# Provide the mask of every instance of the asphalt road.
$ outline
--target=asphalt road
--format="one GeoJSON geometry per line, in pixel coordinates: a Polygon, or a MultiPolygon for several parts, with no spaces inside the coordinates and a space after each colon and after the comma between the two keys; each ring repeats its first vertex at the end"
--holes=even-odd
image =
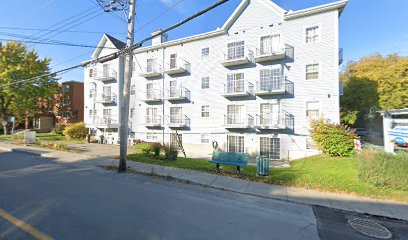
{"type": "MultiPolygon", "coordinates": [[[[186,184],[133,174],[120,174],[95,167],[83,167],[54,163],[50,160],[18,153],[1,152],[0,157],[0,208],[16,218],[25,222],[40,232],[56,239],[210,239],[318,239],[316,223],[312,208],[306,206],[274,201],[186,184]]],[[[18,228],[0,216],[0,239],[35,239],[27,232],[18,228]]]]}
{"type": "MultiPolygon", "coordinates": [[[[344,213],[326,209],[261,198],[151,177],[133,174],[120,174],[97,167],[55,163],[51,160],[20,153],[0,152],[0,239],[70,239],[189,239],[258,239],[334,239],[365,239],[344,223],[344,213]]],[[[400,223],[398,231],[405,232],[404,223],[400,223]]]]}

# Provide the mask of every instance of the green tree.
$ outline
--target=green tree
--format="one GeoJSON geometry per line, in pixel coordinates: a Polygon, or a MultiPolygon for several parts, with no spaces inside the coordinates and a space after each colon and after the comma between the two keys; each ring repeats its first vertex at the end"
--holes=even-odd
{"type": "MultiPolygon", "coordinates": [[[[37,53],[33,50],[27,50],[24,45],[12,41],[5,44],[0,43],[0,117],[3,121],[7,120],[9,116],[16,116],[18,122],[22,122],[32,115],[40,110],[39,100],[51,98],[58,86],[57,81],[53,75],[49,76],[41,77],[32,81],[20,82],[17,81],[44,75],[50,73],[49,63],[52,60],[48,58],[40,59],[37,53]]],[[[7,127],[4,127],[4,133],[7,134],[7,127]]]]}
{"type": "Polygon", "coordinates": [[[382,109],[392,109],[408,107],[408,101],[405,101],[408,97],[408,57],[403,57],[395,54],[384,57],[378,54],[360,59],[360,61],[348,63],[340,78],[344,86],[344,95],[340,97],[341,111],[341,119],[343,123],[350,125],[354,125],[357,121],[366,120],[370,107],[376,107],[382,109]]]}

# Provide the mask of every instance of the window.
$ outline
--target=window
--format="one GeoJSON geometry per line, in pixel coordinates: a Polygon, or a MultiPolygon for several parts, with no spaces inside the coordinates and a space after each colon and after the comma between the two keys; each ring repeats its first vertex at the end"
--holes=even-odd
{"type": "Polygon", "coordinates": [[[209,105],[203,105],[201,109],[201,117],[206,118],[210,117],[209,116],[209,105]]]}
{"type": "Polygon", "coordinates": [[[94,87],[92,87],[89,91],[89,98],[94,98],[96,94],[96,91],[94,87]]]}
{"type": "Polygon", "coordinates": [[[133,95],[135,94],[135,85],[131,85],[130,90],[130,94],[133,95]]]}
{"type": "Polygon", "coordinates": [[[170,97],[177,97],[182,96],[182,89],[179,85],[177,81],[178,80],[171,80],[170,83],[170,97]]]}
{"type": "Polygon", "coordinates": [[[94,110],[90,109],[89,112],[89,117],[91,118],[96,117],[97,113],[97,110],[94,110]]]}
{"type": "Polygon", "coordinates": [[[70,85],[63,85],[62,90],[63,93],[66,94],[70,92],[70,85]]]}
{"type": "Polygon", "coordinates": [[[260,117],[259,115],[260,124],[263,126],[276,126],[278,125],[280,121],[279,116],[279,103],[277,102],[273,103],[261,103],[260,106],[260,117]]]}
{"type": "Polygon", "coordinates": [[[131,108],[130,111],[130,118],[133,118],[134,117],[135,109],[136,108],[131,108]]]}
{"type": "Polygon", "coordinates": [[[156,71],[156,59],[154,58],[149,58],[151,59],[147,59],[147,67],[146,71],[148,72],[152,72],[156,71]]]}
{"type": "Polygon", "coordinates": [[[170,57],[170,69],[173,69],[177,67],[177,54],[171,54],[170,57]]]}
{"type": "Polygon", "coordinates": [[[265,36],[261,37],[260,50],[260,54],[270,54],[282,51],[281,41],[280,38],[280,34],[272,34],[274,35],[265,36]]]}
{"type": "Polygon", "coordinates": [[[314,26],[312,27],[306,28],[306,43],[313,43],[318,41],[319,39],[319,26],[314,26]]]}
{"type": "Polygon", "coordinates": [[[279,68],[267,69],[260,70],[260,80],[259,91],[267,91],[278,90],[282,88],[283,87],[282,78],[282,71],[280,67],[279,68]]]}
{"type": "Polygon", "coordinates": [[[209,57],[209,47],[204,47],[206,48],[202,48],[201,51],[201,59],[208,59],[209,57]]]}
{"type": "Polygon", "coordinates": [[[306,149],[315,149],[317,148],[315,142],[310,138],[306,138],[306,149]]]}
{"type": "Polygon", "coordinates": [[[91,68],[89,70],[89,76],[90,78],[94,77],[95,73],[94,74],[95,69],[91,68]]]}
{"type": "Polygon", "coordinates": [[[183,122],[182,111],[182,107],[170,107],[170,123],[182,124],[181,123],[183,122]]]}
{"type": "Polygon", "coordinates": [[[228,43],[227,48],[228,52],[227,57],[228,60],[234,59],[243,58],[245,54],[245,45],[244,41],[237,41],[239,42],[228,43]]]}
{"type": "Polygon", "coordinates": [[[209,77],[202,77],[201,88],[204,89],[208,89],[209,87],[209,77]]]}
{"type": "Polygon", "coordinates": [[[149,124],[155,124],[160,123],[160,118],[158,116],[157,111],[158,113],[157,108],[146,108],[146,122],[149,124]]]}
{"type": "Polygon", "coordinates": [[[201,143],[209,143],[210,142],[209,135],[208,133],[202,133],[201,136],[201,143]]]}
{"type": "Polygon", "coordinates": [[[103,109],[103,115],[104,117],[108,117],[111,116],[111,109],[103,109]]]}
{"type": "Polygon", "coordinates": [[[71,102],[69,98],[63,98],[63,105],[69,105],[71,102]]]}
{"type": "Polygon", "coordinates": [[[319,64],[308,64],[310,65],[306,65],[306,80],[314,80],[319,79],[319,64]]]}
{"type": "Polygon", "coordinates": [[[265,157],[271,160],[280,160],[280,140],[279,138],[261,137],[260,138],[260,156],[265,157]]]}
{"type": "Polygon", "coordinates": [[[147,132],[146,135],[146,140],[153,141],[157,141],[158,139],[158,134],[153,132],[147,132]]]}
{"type": "Polygon", "coordinates": [[[103,70],[102,74],[103,72],[103,77],[107,77],[110,76],[110,64],[103,64],[103,70]]]}
{"type": "Polygon", "coordinates": [[[227,74],[227,93],[237,93],[244,92],[245,88],[245,86],[244,73],[230,73],[232,74],[227,74]]]}
{"type": "Polygon", "coordinates": [[[227,140],[228,152],[237,152],[244,153],[244,136],[227,136],[227,140]]]}
{"type": "Polygon", "coordinates": [[[172,133],[170,133],[170,144],[173,146],[177,147],[177,149],[181,149],[182,141],[182,134],[172,133]]]}
{"type": "Polygon", "coordinates": [[[312,118],[314,118],[319,117],[320,113],[319,112],[319,102],[317,101],[310,101],[306,103],[306,116],[312,118]]]}
{"type": "Polygon", "coordinates": [[[227,108],[227,120],[226,118],[227,123],[225,124],[241,124],[245,123],[245,119],[243,115],[243,105],[228,105],[227,108]]]}
{"type": "Polygon", "coordinates": [[[70,118],[71,117],[71,113],[69,112],[62,112],[62,117],[65,118],[70,118]]]}

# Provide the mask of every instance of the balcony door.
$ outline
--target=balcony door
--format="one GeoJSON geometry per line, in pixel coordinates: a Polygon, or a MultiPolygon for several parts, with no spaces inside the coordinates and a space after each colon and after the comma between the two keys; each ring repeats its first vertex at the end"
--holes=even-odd
{"type": "Polygon", "coordinates": [[[275,126],[279,124],[279,111],[280,111],[279,107],[279,103],[264,103],[260,105],[260,124],[266,126],[275,126]]]}
{"type": "Polygon", "coordinates": [[[178,83],[177,80],[174,80],[170,81],[170,97],[177,97],[181,96],[181,84],[178,83]]]}
{"type": "Polygon", "coordinates": [[[281,159],[280,152],[280,139],[278,138],[264,137],[260,137],[260,156],[265,157],[271,160],[279,160],[281,159]]]}
{"type": "Polygon", "coordinates": [[[109,70],[110,68],[109,64],[103,64],[103,77],[108,77],[109,75],[109,70]]]}
{"type": "Polygon", "coordinates": [[[103,96],[104,100],[110,100],[111,98],[111,93],[112,95],[111,90],[111,86],[103,86],[103,96]]]}
{"type": "Polygon", "coordinates": [[[170,57],[170,69],[175,69],[177,66],[177,54],[171,54],[170,57]]]}
{"type": "Polygon", "coordinates": [[[110,124],[111,122],[111,115],[112,109],[103,109],[103,123],[106,124],[110,124]]]}
{"type": "Polygon", "coordinates": [[[147,59],[147,70],[146,68],[147,72],[151,73],[149,72],[154,72],[156,69],[156,59],[154,58],[149,58],[151,59],[147,59]]]}
{"type": "Polygon", "coordinates": [[[146,86],[146,95],[147,99],[151,99],[154,98],[153,85],[153,83],[147,83],[146,86]]]}
{"type": "Polygon", "coordinates": [[[147,108],[146,111],[147,123],[157,123],[158,120],[157,115],[158,117],[157,112],[157,108],[147,108]]]}
{"type": "Polygon", "coordinates": [[[182,111],[182,107],[171,107],[170,110],[170,123],[177,124],[182,124],[183,118],[182,111]]]}
{"type": "Polygon", "coordinates": [[[281,67],[274,67],[276,68],[268,69],[264,69],[260,70],[260,91],[270,91],[277,90],[281,89],[283,85],[282,80],[282,72],[281,67]]]}
{"type": "Polygon", "coordinates": [[[245,88],[245,86],[244,73],[233,73],[227,75],[227,93],[237,93],[244,92],[245,88]]]}
{"type": "Polygon", "coordinates": [[[269,54],[273,53],[278,52],[281,50],[281,39],[280,34],[271,34],[273,35],[265,36],[261,37],[260,49],[260,53],[263,54],[269,54]]]}
{"type": "Polygon", "coordinates": [[[243,105],[228,105],[227,108],[227,124],[244,124],[245,122],[243,105]]]}
{"type": "Polygon", "coordinates": [[[227,59],[230,60],[242,58],[245,56],[245,45],[244,41],[237,41],[239,42],[228,43],[227,45],[227,49],[228,53],[227,54],[227,59]]]}

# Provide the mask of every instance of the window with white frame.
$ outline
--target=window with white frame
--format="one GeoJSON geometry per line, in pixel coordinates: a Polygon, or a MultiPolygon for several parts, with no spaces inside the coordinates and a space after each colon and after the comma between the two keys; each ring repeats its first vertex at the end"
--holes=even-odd
{"type": "Polygon", "coordinates": [[[89,117],[92,118],[97,116],[97,110],[94,109],[90,109],[89,112],[89,117]]]}
{"type": "Polygon", "coordinates": [[[208,76],[206,77],[202,77],[201,82],[201,88],[204,89],[208,89],[209,87],[209,78],[208,76]]]}
{"type": "Polygon", "coordinates": [[[177,66],[177,54],[170,54],[170,69],[175,69],[177,66]]]}
{"type": "Polygon", "coordinates": [[[305,36],[306,38],[306,43],[313,43],[318,41],[320,36],[319,31],[320,31],[319,26],[312,26],[314,27],[310,27],[306,28],[305,36]]]}
{"type": "Polygon", "coordinates": [[[174,123],[181,124],[183,122],[182,107],[170,107],[170,123],[174,123]]]}
{"type": "Polygon", "coordinates": [[[209,143],[210,141],[210,135],[207,133],[202,133],[201,136],[201,143],[209,143]]]}
{"type": "Polygon", "coordinates": [[[228,152],[237,152],[244,153],[244,136],[234,136],[228,135],[227,138],[227,148],[228,152]]]}
{"type": "Polygon", "coordinates": [[[242,105],[227,105],[227,119],[226,123],[229,124],[241,124],[245,123],[244,110],[244,106],[242,105]]]}
{"type": "Polygon", "coordinates": [[[264,137],[260,137],[260,155],[261,157],[265,157],[271,160],[280,160],[280,139],[278,138],[264,137]]]}
{"type": "Polygon", "coordinates": [[[89,91],[89,98],[94,98],[96,94],[96,89],[93,87],[91,87],[89,91]]]}
{"type": "Polygon", "coordinates": [[[227,59],[229,60],[234,59],[243,58],[245,54],[245,42],[243,41],[239,41],[235,42],[229,43],[227,45],[227,59]]]}
{"type": "Polygon", "coordinates": [[[103,70],[102,74],[103,72],[103,77],[109,77],[110,75],[110,64],[103,64],[103,70]]]}
{"type": "Polygon", "coordinates": [[[201,117],[206,118],[210,117],[209,116],[209,105],[203,105],[201,109],[201,117]]]}
{"type": "Polygon", "coordinates": [[[244,73],[229,73],[231,74],[227,74],[227,93],[237,93],[244,92],[245,88],[245,86],[244,73]]]}
{"type": "Polygon", "coordinates": [[[319,64],[317,63],[313,63],[315,64],[310,64],[306,65],[306,80],[315,80],[319,79],[319,64]]]}
{"type": "Polygon", "coordinates": [[[280,34],[272,34],[274,35],[265,36],[261,37],[260,42],[260,54],[270,54],[278,52],[282,50],[280,34]]]}
{"type": "Polygon", "coordinates": [[[94,68],[90,68],[89,71],[89,77],[91,78],[95,76],[95,69],[94,68]]]}
{"type": "Polygon", "coordinates": [[[206,48],[202,48],[201,51],[201,59],[208,59],[209,57],[209,47],[204,47],[206,48]]]}
{"type": "Polygon", "coordinates": [[[131,85],[130,90],[130,94],[133,95],[135,94],[135,89],[136,89],[135,85],[131,85]]]}
{"type": "Polygon", "coordinates": [[[312,141],[314,140],[310,138],[306,138],[306,149],[317,149],[317,147],[314,141],[312,141]]]}
{"type": "Polygon", "coordinates": [[[319,101],[310,101],[306,102],[306,116],[310,118],[315,118],[320,116],[320,112],[319,101]]]}
{"type": "Polygon", "coordinates": [[[146,140],[151,141],[157,141],[158,139],[158,134],[154,132],[147,132],[146,135],[146,140]]]}
{"type": "Polygon", "coordinates": [[[260,70],[260,80],[258,88],[259,91],[267,91],[278,90],[282,88],[283,87],[282,76],[282,71],[281,67],[275,67],[271,69],[264,69],[260,70]]]}
{"type": "Polygon", "coordinates": [[[130,118],[133,118],[135,113],[135,108],[131,108],[130,111],[130,118]]]}
{"type": "Polygon", "coordinates": [[[147,66],[146,71],[148,72],[152,72],[156,71],[156,59],[154,58],[150,58],[148,59],[147,60],[147,66]]]}

